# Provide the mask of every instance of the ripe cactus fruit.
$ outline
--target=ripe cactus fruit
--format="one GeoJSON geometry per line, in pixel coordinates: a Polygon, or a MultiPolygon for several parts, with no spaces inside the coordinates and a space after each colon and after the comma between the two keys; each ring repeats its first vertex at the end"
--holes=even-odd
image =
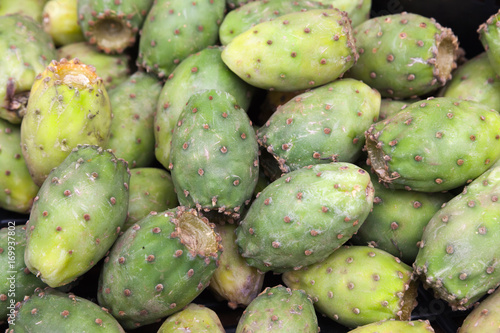
{"type": "Polygon", "coordinates": [[[443,27],[433,19],[416,14],[403,12],[403,13],[394,14],[371,18],[357,26],[354,30],[354,35],[359,56],[357,63],[349,70],[348,76],[361,80],[381,93],[382,97],[392,97],[405,98],[419,96],[431,92],[444,85],[451,77],[451,72],[456,66],[456,60],[458,53],[458,40],[451,30],[443,27]]]}
{"type": "Polygon", "coordinates": [[[484,23],[479,26],[478,30],[479,38],[484,48],[491,65],[496,73],[500,76],[500,47],[499,43],[500,37],[500,23],[498,23],[500,20],[500,9],[498,12],[490,16],[484,23]]]}
{"type": "Polygon", "coordinates": [[[137,64],[149,72],[153,72],[160,78],[166,78],[181,61],[190,55],[216,43],[218,36],[219,26],[223,18],[226,5],[224,0],[201,0],[197,1],[175,0],[156,0],[147,16],[141,34],[137,64]]]}
{"type": "Polygon", "coordinates": [[[248,83],[262,89],[273,89],[283,91],[291,91],[316,87],[330,82],[343,75],[355,62],[358,56],[355,46],[350,23],[346,13],[335,9],[315,9],[302,12],[295,12],[283,15],[277,19],[260,23],[239,35],[230,42],[222,52],[222,59],[231,70],[248,83]]]}
{"type": "Polygon", "coordinates": [[[220,238],[213,230],[213,225],[195,211],[181,206],[161,213],[152,213],[127,230],[120,237],[113,246],[109,255],[105,260],[99,281],[98,294],[98,302],[112,313],[126,329],[133,329],[156,321],[178,311],[191,302],[206,288],[215,269],[221,251],[220,238]]]}
{"type": "Polygon", "coordinates": [[[155,141],[153,128],[154,124],[154,114],[156,110],[157,100],[162,88],[161,83],[154,77],[143,72],[138,71],[131,76],[124,82],[120,84],[109,92],[110,103],[113,113],[110,131],[110,138],[108,142],[107,147],[111,149],[116,156],[128,161],[131,168],[142,167],[148,167],[154,160],[155,141]]]}
{"type": "Polygon", "coordinates": [[[237,225],[226,223],[225,224],[215,224],[215,230],[221,237],[222,246],[224,250],[220,257],[220,262],[211,279],[209,289],[221,298],[227,300],[230,308],[235,309],[239,306],[245,307],[261,292],[264,280],[264,274],[260,274],[256,268],[249,266],[239,252],[235,242],[236,238],[235,231],[237,225]]]}
{"type": "Polygon", "coordinates": [[[202,91],[192,95],[179,117],[178,123],[173,133],[169,167],[180,204],[205,211],[215,210],[236,217],[240,215],[239,211],[244,205],[248,205],[259,177],[258,146],[255,132],[245,111],[237,105],[235,98],[227,92],[212,89],[202,91]]]}
{"type": "Polygon", "coordinates": [[[286,285],[293,289],[302,289],[312,298],[316,310],[343,325],[352,328],[387,319],[394,319],[406,321],[410,319],[411,312],[416,305],[417,287],[417,282],[412,280],[412,269],[397,258],[382,250],[365,246],[344,246],[334,251],[326,260],[297,271],[293,270],[284,273],[282,277],[286,285]]]}
{"type": "Polygon", "coordinates": [[[467,315],[457,333],[478,333],[493,332],[499,328],[500,328],[500,289],[498,289],[492,294],[484,299],[467,315]]]}
{"type": "Polygon", "coordinates": [[[500,209],[498,199],[500,188],[500,162],[497,163],[465,187],[464,191],[452,199],[431,218],[424,231],[420,245],[420,249],[413,265],[416,273],[421,276],[425,286],[432,288],[436,297],[447,301],[453,309],[463,310],[472,306],[475,302],[488,293],[492,293],[500,284],[500,269],[498,269],[500,254],[500,250],[497,245],[500,232],[498,221],[500,217],[500,209]]]}
{"type": "Polygon", "coordinates": [[[222,333],[226,333],[216,312],[207,307],[193,303],[191,303],[183,310],[174,314],[166,319],[157,332],[158,333],[169,333],[177,331],[179,332],[222,333]]]}
{"type": "Polygon", "coordinates": [[[127,219],[123,228],[125,230],[147,216],[153,211],[160,212],[178,206],[178,202],[171,176],[166,170],[152,167],[145,167],[130,169],[129,198],[128,212],[127,219]]]}
{"type": "Polygon", "coordinates": [[[294,171],[284,175],[266,187],[253,202],[236,231],[238,245],[243,256],[251,266],[258,268],[261,272],[272,271],[278,273],[293,269],[297,269],[321,261],[350,239],[363,223],[373,205],[374,192],[370,177],[366,171],[353,164],[341,162],[326,164],[318,164],[294,171]]]}
{"type": "Polygon", "coordinates": [[[111,122],[111,107],[107,93],[101,78],[96,74],[94,68],[82,63],[77,59],[67,60],[62,58],[60,62],[54,61],[45,69],[43,73],[38,75],[31,89],[26,114],[21,125],[21,139],[22,151],[27,165],[35,184],[41,186],[52,169],[62,163],[72,150],[80,144],[87,144],[105,147],[108,141],[111,122]]]}
{"type": "Polygon", "coordinates": [[[98,48],[106,53],[123,53],[125,49],[135,44],[137,35],[142,26],[146,16],[150,9],[154,1],[152,0],[117,0],[113,1],[103,0],[78,0],[78,7],[77,8],[79,23],[84,36],[91,44],[95,44],[98,48]]]}
{"type": "Polygon", "coordinates": [[[57,46],[65,45],[84,41],[85,39],[78,22],[77,5],[77,0],[48,0],[43,7],[43,16],[42,25],[44,30],[50,35],[57,46]]]}
{"type": "Polygon", "coordinates": [[[10,123],[0,118],[0,207],[10,211],[21,213],[29,213],[34,199],[39,189],[39,188],[33,181],[27,167],[20,148],[21,135],[19,126],[10,123]]]}
{"type": "Polygon", "coordinates": [[[286,173],[313,164],[336,162],[354,162],[358,158],[365,143],[364,132],[378,119],[381,99],[379,93],[360,81],[352,79],[342,79],[313,89],[299,95],[278,108],[264,125],[256,131],[259,145],[274,156],[282,172],[286,173]]]}
{"type": "Polygon", "coordinates": [[[404,321],[392,319],[384,320],[361,326],[355,329],[348,332],[349,333],[375,333],[382,332],[389,333],[393,332],[416,333],[433,333],[435,332],[428,320],[418,320],[404,321]]]}
{"type": "Polygon", "coordinates": [[[6,332],[12,333],[35,332],[53,332],[57,330],[68,332],[84,331],[94,332],[125,333],[123,329],[113,316],[93,302],[84,298],[76,296],[71,293],[67,294],[50,288],[40,289],[39,287],[36,294],[24,300],[18,307],[15,317],[15,325],[11,325],[6,332]]]}
{"type": "Polygon", "coordinates": [[[63,286],[82,275],[103,258],[118,236],[126,218],[129,196],[128,191],[129,175],[126,162],[116,159],[112,153],[95,146],[84,145],[74,149],[62,163],[51,172],[49,178],[43,184],[34,202],[27,228],[27,243],[25,253],[25,262],[30,271],[38,276],[51,287],[63,286]]]}
{"type": "Polygon", "coordinates": [[[371,165],[381,181],[391,188],[400,189],[409,189],[425,192],[435,192],[449,190],[464,185],[484,172],[500,158],[500,114],[481,103],[446,97],[440,97],[414,103],[395,115],[372,125],[366,133],[366,147],[371,165]]]}
{"type": "Polygon", "coordinates": [[[280,285],[272,287],[268,287],[251,302],[245,310],[240,318],[236,329],[236,333],[254,332],[294,332],[315,333],[319,332],[317,316],[311,299],[307,296],[303,290],[293,290],[280,285]]]}
{"type": "Polygon", "coordinates": [[[25,114],[28,97],[31,87],[35,80],[36,75],[43,71],[50,61],[56,58],[56,51],[50,35],[44,32],[41,26],[31,18],[20,14],[14,14],[12,15],[0,16],[0,29],[2,36],[0,39],[0,51],[2,55],[2,61],[0,64],[0,118],[4,119],[12,123],[19,124],[25,114]]]}
{"type": "Polygon", "coordinates": [[[155,147],[155,154],[158,161],[166,168],[168,168],[173,128],[175,128],[180,114],[193,93],[206,89],[216,89],[228,92],[236,98],[238,105],[245,110],[249,107],[253,89],[228,69],[226,65],[222,62],[221,55],[222,49],[219,47],[208,47],[198,52],[191,55],[181,62],[169,76],[162,89],[157,102],[157,110],[154,122],[156,146],[155,147]]]}

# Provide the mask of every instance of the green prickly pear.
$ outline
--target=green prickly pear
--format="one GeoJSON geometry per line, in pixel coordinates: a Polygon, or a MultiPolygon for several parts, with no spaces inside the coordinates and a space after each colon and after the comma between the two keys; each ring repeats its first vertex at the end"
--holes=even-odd
{"type": "Polygon", "coordinates": [[[498,12],[490,16],[484,23],[479,26],[478,30],[479,38],[483,46],[491,65],[496,73],[496,74],[500,75],[500,26],[499,22],[500,20],[500,9],[498,12]]]}
{"type": "Polygon", "coordinates": [[[110,309],[110,311],[126,329],[132,329],[151,323],[179,311],[191,302],[206,288],[215,269],[221,251],[220,238],[213,230],[213,225],[195,211],[181,206],[161,213],[152,213],[124,232],[113,246],[108,256],[105,260],[99,281],[98,294],[98,301],[100,305],[110,309]]]}
{"type": "Polygon", "coordinates": [[[38,75],[31,89],[26,114],[21,125],[21,141],[22,151],[27,165],[35,184],[41,186],[52,169],[62,163],[72,150],[80,144],[87,144],[105,147],[109,139],[109,134],[111,123],[111,107],[108,95],[102,80],[95,72],[94,68],[82,63],[77,59],[67,60],[62,58],[60,62],[54,61],[47,67],[43,73],[38,75]]]}
{"type": "Polygon", "coordinates": [[[44,5],[47,0],[26,0],[22,1],[16,0],[2,0],[0,4],[0,16],[12,15],[13,14],[18,14],[30,17],[39,24],[42,23],[42,13],[44,5]]]}
{"type": "Polygon", "coordinates": [[[379,120],[384,120],[394,115],[403,110],[411,104],[417,101],[418,100],[398,100],[387,98],[382,98],[381,101],[379,116],[379,120]]]}
{"type": "Polygon", "coordinates": [[[129,197],[128,186],[130,175],[125,161],[117,159],[110,151],[106,151],[99,147],[84,145],[74,149],[63,162],[50,173],[49,177],[43,184],[34,202],[27,228],[27,243],[24,257],[27,267],[51,287],[63,286],[82,275],[103,258],[118,236],[126,218],[129,197]]]}
{"type": "Polygon", "coordinates": [[[284,91],[291,91],[316,87],[330,82],[343,75],[355,62],[358,56],[354,43],[351,26],[347,14],[336,9],[316,9],[303,12],[295,12],[283,15],[277,19],[260,23],[234,38],[225,48],[222,53],[222,59],[231,70],[248,83],[262,89],[270,89],[284,91]]]}
{"type": "Polygon", "coordinates": [[[158,333],[184,332],[217,333],[226,333],[219,318],[215,312],[209,308],[199,304],[191,303],[183,310],[174,314],[166,319],[157,332],[158,333]]]}
{"type": "Polygon", "coordinates": [[[484,172],[500,158],[500,114],[481,103],[448,97],[439,97],[413,103],[395,115],[372,125],[366,133],[366,147],[371,165],[378,175],[379,180],[391,188],[400,189],[408,189],[425,192],[436,192],[449,190],[464,185],[484,172]]]}
{"type": "Polygon", "coordinates": [[[497,289],[495,292],[484,299],[467,315],[457,333],[482,333],[499,331],[500,325],[500,289],[497,289]]]}
{"type": "Polygon", "coordinates": [[[308,266],[300,270],[294,270],[285,272],[282,277],[286,285],[293,289],[302,289],[312,298],[316,310],[343,325],[352,328],[387,319],[409,320],[413,309],[416,305],[417,287],[417,282],[412,280],[412,269],[397,258],[382,250],[365,246],[344,246],[334,251],[327,259],[319,263],[308,266]]]}
{"type": "Polygon", "coordinates": [[[56,46],[66,45],[74,43],[83,42],[85,39],[78,22],[77,5],[77,0],[48,0],[43,7],[43,19],[42,24],[43,28],[52,38],[56,46]]]}
{"type": "Polygon", "coordinates": [[[435,332],[428,320],[418,320],[404,321],[392,319],[384,320],[361,326],[355,329],[348,332],[349,333],[395,333],[399,332],[403,333],[433,333],[435,332]]]}

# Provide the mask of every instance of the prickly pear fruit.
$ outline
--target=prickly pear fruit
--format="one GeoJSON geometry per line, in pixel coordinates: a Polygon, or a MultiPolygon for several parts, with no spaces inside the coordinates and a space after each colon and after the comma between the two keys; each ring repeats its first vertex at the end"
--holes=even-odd
{"type": "Polygon", "coordinates": [[[19,126],[10,123],[0,118],[0,207],[10,211],[21,213],[29,213],[34,199],[39,189],[39,188],[33,181],[27,167],[20,148],[21,135],[19,126]]]}
{"type": "Polygon", "coordinates": [[[359,56],[357,63],[349,70],[348,76],[362,81],[379,91],[383,97],[394,97],[405,98],[418,96],[429,93],[444,85],[451,77],[451,72],[456,66],[456,59],[458,55],[458,40],[451,30],[443,27],[433,19],[417,14],[403,12],[403,13],[394,14],[371,18],[357,26],[354,30],[354,35],[359,56]]]}
{"type": "Polygon", "coordinates": [[[350,23],[346,13],[335,9],[315,9],[302,12],[295,12],[283,15],[274,20],[260,23],[239,35],[230,42],[222,52],[222,59],[231,70],[248,83],[259,88],[286,91],[291,91],[316,87],[330,82],[343,75],[355,62],[358,56],[354,43],[350,23]]]}
{"type": "Polygon", "coordinates": [[[157,100],[162,88],[161,83],[154,77],[143,72],[136,72],[125,81],[109,92],[110,103],[113,111],[113,117],[110,130],[110,138],[107,145],[113,152],[118,157],[128,161],[131,168],[146,167],[150,165],[154,160],[155,141],[153,128],[154,124],[154,114],[156,110],[157,100]]]}
{"type": "Polygon", "coordinates": [[[411,189],[416,191],[429,192],[445,191],[464,185],[484,172],[500,158],[500,114],[481,103],[446,97],[440,97],[414,103],[395,115],[372,125],[366,133],[366,147],[371,165],[379,177],[380,181],[392,189],[411,189]]]}
{"type": "Polygon", "coordinates": [[[188,210],[181,206],[161,213],[152,213],[127,230],[120,237],[113,246],[109,255],[105,260],[99,281],[98,302],[112,313],[126,329],[133,329],[153,322],[179,311],[193,300],[206,288],[215,269],[221,251],[220,238],[213,230],[213,225],[194,210],[188,210]]]}
{"type": "Polygon", "coordinates": [[[269,286],[251,302],[245,310],[239,321],[235,333],[254,332],[294,332],[315,333],[319,332],[317,316],[312,302],[303,290],[293,290],[280,285],[270,288],[269,286]]]}
{"type": "Polygon", "coordinates": [[[355,329],[348,332],[349,333],[389,333],[393,332],[416,333],[433,333],[435,332],[428,320],[418,320],[404,321],[392,319],[384,320],[361,326],[355,329]]]}
{"type": "Polygon", "coordinates": [[[218,36],[219,26],[224,16],[225,6],[225,0],[204,0],[196,1],[174,0],[157,0],[149,12],[143,26],[141,34],[137,64],[149,72],[153,72],[161,78],[167,77],[180,62],[188,56],[216,43],[218,36]]]}
{"type": "Polygon", "coordinates": [[[17,225],[11,221],[7,227],[0,229],[0,265],[3,269],[0,272],[0,324],[13,320],[15,311],[15,305],[23,300],[27,296],[31,296],[37,287],[46,287],[46,284],[29,271],[24,262],[24,253],[26,245],[26,227],[23,225],[17,225]]]}
{"type": "Polygon", "coordinates": [[[153,211],[161,212],[178,206],[178,202],[171,176],[166,170],[152,167],[145,167],[143,168],[136,168],[130,169],[129,197],[128,216],[123,228],[125,230],[147,216],[153,211]]]}
{"type": "Polygon", "coordinates": [[[225,331],[219,318],[216,312],[207,307],[193,303],[191,303],[183,310],[174,314],[166,319],[159,329],[157,333],[169,333],[179,331],[179,332],[224,333],[225,331]]]}
{"type": "Polygon", "coordinates": [[[408,105],[412,104],[418,100],[398,100],[387,98],[382,98],[381,101],[379,116],[379,120],[383,120],[388,118],[392,116],[406,108],[408,105]]]}
{"type": "Polygon", "coordinates": [[[120,0],[116,1],[100,0],[78,0],[78,5],[77,9],[80,26],[85,38],[92,44],[95,44],[98,48],[106,53],[123,53],[125,49],[135,44],[136,38],[151,7],[154,1],[152,0],[120,0]]]}
{"type": "Polygon", "coordinates": [[[296,271],[294,270],[283,273],[282,279],[289,288],[304,290],[313,300],[316,310],[343,325],[352,328],[386,319],[409,320],[412,310],[416,306],[417,282],[412,280],[412,269],[397,258],[382,250],[365,246],[344,246],[334,251],[326,260],[296,271]]]}
{"type": "Polygon", "coordinates": [[[496,73],[500,76],[500,42],[499,44],[500,36],[500,24],[498,23],[500,20],[500,9],[498,12],[490,16],[484,23],[479,26],[478,30],[479,38],[484,48],[491,65],[496,73]]]}
{"type": "Polygon", "coordinates": [[[67,332],[86,331],[93,332],[126,333],[114,317],[108,313],[106,309],[102,309],[96,304],[89,300],[75,295],[71,293],[68,294],[49,288],[42,289],[38,288],[36,294],[26,299],[20,303],[15,316],[15,325],[10,326],[7,332],[12,333],[45,332],[49,332],[62,331],[67,332]]]}
{"type": "Polygon", "coordinates": [[[338,162],[327,164],[318,164],[288,173],[266,187],[253,202],[237,230],[237,243],[243,256],[249,264],[264,272],[268,271],[279,272],[300,268],[323,260],[348,240],[361,226],[373,205],[374,192],[370,177],[366,171],[350,163],[338,162]]]}
{"type": "Polygon", "coordinates": [[[111,107],[108,95],[101,79],[92,67],[82,63],[77,59],[67,60],[62,58],[60,62],[54,61],[47,67],[43,73],[38,75],[31,89],[26,114],[21,125],[21,141],[22,151],[27,165],[35,184],[41,186],[52,169],[62,163],[72,150],[80,144],[87,144],[105,147],[109,139],[109,134],[111,123],[111,107]]]}
{"type": "Polygon", "coordinates": [[[12,15],[13,14],[18,14],[30,17],[31,18],[38,23],[42,23],[42,13],[44,5],[47,0],[26,0],[22,1],[16,0],[2,0],[0,4],[0,16],[12,15]]]}
{"type": "Polygon", "coordinates": [[[227,92],[235,97],[239,106],[245,110],[249,107],[253,89],[236,75],[230,71],[222,61],[221,56],[222,49],[219,47],[208,47],[198,52],[191,55],[181,62],[169,76],[162,89],[157,102],[157,110],[154,122],[156,143],[155,154],[158,161],[166,168],[168,168],[173,128],[175,128],[180,114],[193,93],[206,89],[216,89],[227,92]]]}
{"type": "Polygon", "coordinates": [[[320,1],[323,5],[329,4],[338,9],[347,13],[351,21],[351,25],[354,27],[369,19],[370,15],[370,11],[372,6],[372,0],[354,0],[356,1],[348,0],[324,0],[320,1]]]}
{"type": "Polygon", "coordinates": [[[235,242],[236,238],[235,231],[237,225],[226,223],[224,224],[215,224],[215,231],[221,236],[222,245],[224,250],[220,257],[220,262],[210,281],[209,289],[213,291],[216,295],[228,301],[228,306],[233,309],[239,306],[246,307],[261,291],[264,280],[264,274],[260,274],[256,268],[249,266],[239,252],[235,242]]]}
{"type": "Polygon", "coordinates": [[[500,188],[500,162],[497,163],[465,187],[464,191],[452,199],[431,218],[424,231],[420,245],[420,249],[414,264],[415,271],[424,280],[424,285],[433,289],[436,297],[447,301],[453,309],[463,310],[472,306],[475,302],[488,293],[492,293],[500,284],[500,271],[498,267],[500,260],[500,250],[497,245],[500,232],[500,209],[498,199],[500,188]]]}
{"type": "Polygon", "coordinates": [[[179,117],[178,123],[173,133],[169,167],[180,204],[206,211],[215,210],[235,217],[239,216],[240,209],[249,204],[251,198],[259,176],[258,147],[255,132],[245,111],[237,105],[235,98],[227,92],[212,89],[202,91],[192,95],[179,117]]]}
{"type": "Polygon", "coordinates": [[[116,159],[112,153],[99,147],[84,145],[74,149],[62,163],[51,172],[49,177],[43,184],[34,202],[27,228],[27,243],[25,253],[26,266],[52,288],[67,284],[93,267],[106,253],[117,238],[126,218],[129,196],[128,191],[129,175],[126,162],[116,159]]]}
{"type": "Polygon", "coordinates": [[[43,7],[43,18],[42,25],[44,30],[50,35],[57,46],[65,45],[84,41],[85,39],[78,22],[77,5],[77,0],[48,0],[43,7]]]}
{"type": "Polygon", "coordinates": [[[498,331],[500,327],[500,289],[497,289],[495,292],[484,299],[467,315],[457,333],[481,333],[498,331]]]}
{"type": "Polygon", "coordinates": [[[359,157],[365,141],[364,134],[371,124],[378,121],[381,97],[379,93],[362,82],[352,79],[342,79],[311,90],[297,96],[278,108],[264,125],[256,131],[259,145],[273,155],[279,165],[280,170],[285,173],[313,164],[336,162],[354,162],[359,157]]]}
{"type": "MultiPolygon", "coordinates": [[[[12,123],[19,124],[24,116],[29,93],[36,76],[43,71],[48,64],[54,59],[56,59],[56,51],[50,35],[44,32],[41,26],[31,18],[18,14],[0,16],[0,52],[2,55],[2,61],[0,64],[0,117],[12,123]]],[[[17,4],[22,2],[16,0],[17,4]]]]}

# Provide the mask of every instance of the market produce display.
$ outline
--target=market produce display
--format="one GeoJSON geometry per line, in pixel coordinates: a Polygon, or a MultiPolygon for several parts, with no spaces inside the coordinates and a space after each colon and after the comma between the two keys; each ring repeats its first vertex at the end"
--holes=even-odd
{"type": "Polygon", "coordinates": [[[500,333],[500,55],[500,5],[481,2],[473,24],[466,17],[448,21],[442,12],[425,11],[417,2],[364,0],[0,0],[0,215],[0,329],[8,333],[33,332],[156,332],[325,332],[329,333],[372,332],[500,333]]]}

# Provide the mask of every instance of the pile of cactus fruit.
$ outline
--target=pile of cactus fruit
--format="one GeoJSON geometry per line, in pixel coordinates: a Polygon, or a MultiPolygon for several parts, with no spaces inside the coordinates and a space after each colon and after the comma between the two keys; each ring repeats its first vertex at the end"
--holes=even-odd
{"type": "Polygon", "coordinates": [[[0,330],[10,333],[33,332],[253,332],[374,332],[499,333],[500,323],[500,6],[474,28],[480,52],[468,53],[455,32],[432,17],[413,12],[374,13],[372,0],[0,0],[0,283],[0,330]]]}

